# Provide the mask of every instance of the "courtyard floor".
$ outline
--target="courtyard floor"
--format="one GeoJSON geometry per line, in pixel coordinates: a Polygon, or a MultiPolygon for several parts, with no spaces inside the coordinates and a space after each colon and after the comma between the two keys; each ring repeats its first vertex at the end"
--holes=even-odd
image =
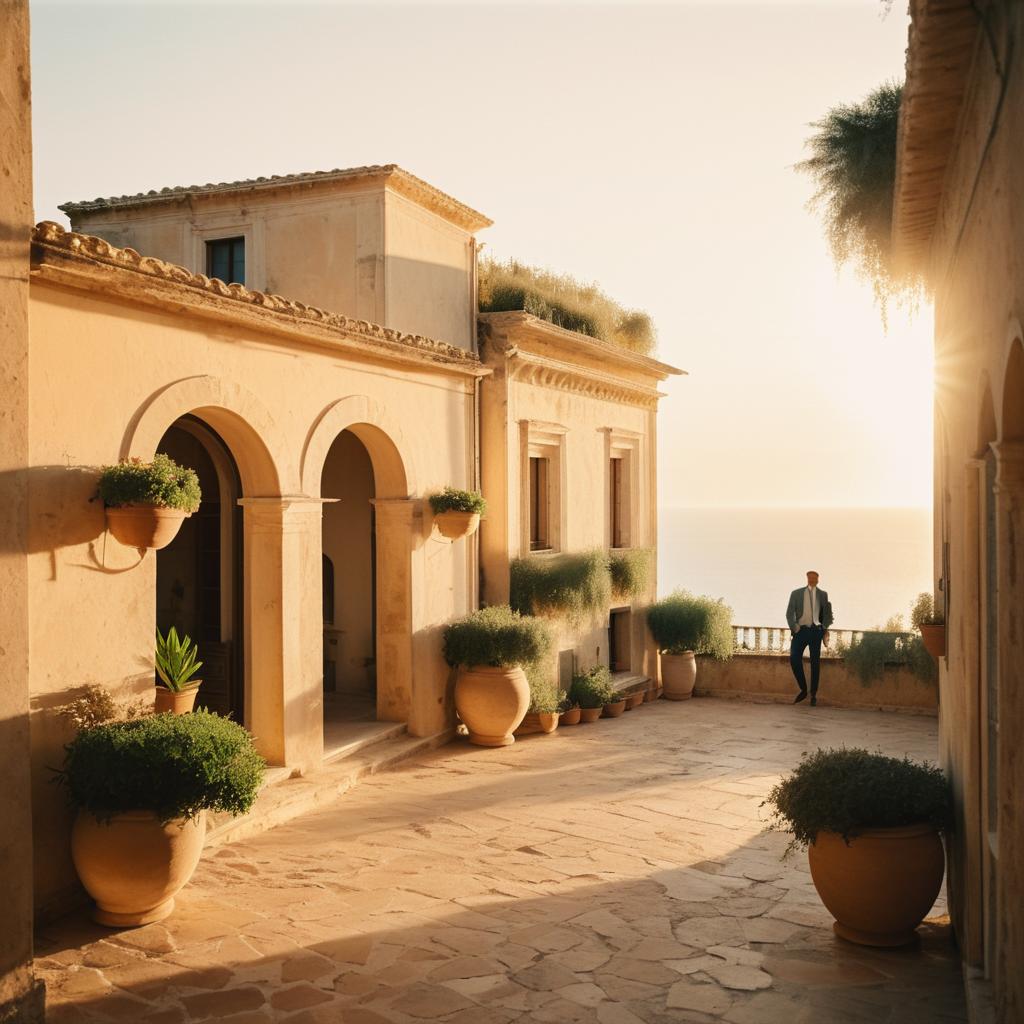
{"type": "Polygon", "coordinates": [[[939,904],[915,947],[882,953],[836,939],[808,875],[804,853],[781,861],[787,838],[763,832],[761,802],[773,782],[809,748],[847,744],[931,759],[936,757],[936,719],[906,715],[699,699],[643,705],[623,717],[524,739],[502,750],[474,749],[461,740],[366,781],[335,803],[249,840],[208,851],[171,919],[120,933],[94,926],[83,912],[37,934],[38,972],[47,983],[49,1024],[102,1021],[172,1024],[211,1020],[250,1024],[380,1024],[419,1021],[491,1024],[520,1021],[622,1024],[728,1021],[734,1024],[889,1022],[932,1024],[966,1020],[958,960],[939,904]]]}

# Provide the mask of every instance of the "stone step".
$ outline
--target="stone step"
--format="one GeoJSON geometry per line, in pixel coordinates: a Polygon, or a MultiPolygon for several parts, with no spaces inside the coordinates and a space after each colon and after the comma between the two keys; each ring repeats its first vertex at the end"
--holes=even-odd
{"type": "Polygon", "coordinates": [[[224,813],[207,815],[206,847],[211,848],[239,841],[261,833],[301,815],[328,805],[354,786],[363,777],[393,768],[416,755],[444,745],[454,737],[455,730],[451,729],[429,737],[412,737],[405,735],[405,727],[401,726],[384,738],[379,735],[364,742],[351,744],[344,754],[335,749],[319,769],[304,775],[292,775],[287,768],[268,768],[256,803],[248,814],[236,817],[224,813]]]}

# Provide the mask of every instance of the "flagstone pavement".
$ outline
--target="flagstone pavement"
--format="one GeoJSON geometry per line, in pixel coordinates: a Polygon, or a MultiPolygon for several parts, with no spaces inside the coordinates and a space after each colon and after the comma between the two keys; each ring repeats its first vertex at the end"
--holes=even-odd
{"type": "Polygon", "coordinates": [[[957,956],[939,903],[914,948],[874,951],[837,940],[814,890],[803,853],[781,860],[788,839],[763,830],[761,802],[774,781],[808,749],[846,744],[935,759],[936,719],[876,712],[753,704],[707,698],[642,705],[622,717],[527,738],[500,750],[473,748],[461,740],[365,781],[333,804],[251,839],[208,851],[170,919],[136,930],[113,931],[91,924],[84,912],[43,929],[37,937],[38,971],[47,983],[49,1024],[96,1021],[177,1024],[212,1020],[248,1024],[385,1024],[389,1022],[666,1024],[670,1022],[939,1024],[966,1020],[957,956]]]}

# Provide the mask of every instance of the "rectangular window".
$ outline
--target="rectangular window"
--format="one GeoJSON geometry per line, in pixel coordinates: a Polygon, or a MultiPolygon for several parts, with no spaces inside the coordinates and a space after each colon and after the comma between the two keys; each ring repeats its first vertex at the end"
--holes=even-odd
{"type": "Polygon", "coordinates": [[[226,283],[245,284],[245,237],[211,240],[206,242],[207,262],[207,277],[220,279],[226,283]]]}
{"type": "Polygon", "coordinates": [[[624,470],[625,460],[621,457],[612,457],[610,461],[610,499],[611,547],[618,548],[626,546],[624,527],[625,523],[624,496],[625,477],[624,470]]]}
{"type": "Polygon", "coordinates": [[[624,609],[611,610],[609,620],[609,668],[613,673],[630,671],[632,666],[631,661],[631,609],[624,609]]]}
{"type": "Polygon", "coordinates": [[[530,547],[532,551],[549,549],[551,545],[550,516],[550,459],[545,457],[531,456],[529,460],[529,504],[530,526],[530,547]]]}

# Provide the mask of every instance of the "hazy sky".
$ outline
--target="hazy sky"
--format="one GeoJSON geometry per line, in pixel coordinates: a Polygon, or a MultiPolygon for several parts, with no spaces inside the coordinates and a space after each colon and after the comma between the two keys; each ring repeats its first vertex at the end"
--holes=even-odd
{"type": "Polygon", "coordinates": [[[599,3],[349,4],[136,2],[116,4],[38,0],[32,4],[36,217],[64,222],[56,203],[174,185],[394,161],[494,218],[496,224],[479,236],[491,254],[533,262],[597,281],[620,302],[649,310],[660,329],[659,356],[691,374],[671,381],[659,415],[662,504],[823,505],[925,505],[931,502],[931,313],[923,308],[913,323],[895,314],[885,335],[868,287],[832,266],[818,220],[804,208],[812,186],[791,168],[802,156],[808,124],[837,102],[856,100],[887,78],[902,77],[907,18],[879,2],[621,4],[599,3]]]}

